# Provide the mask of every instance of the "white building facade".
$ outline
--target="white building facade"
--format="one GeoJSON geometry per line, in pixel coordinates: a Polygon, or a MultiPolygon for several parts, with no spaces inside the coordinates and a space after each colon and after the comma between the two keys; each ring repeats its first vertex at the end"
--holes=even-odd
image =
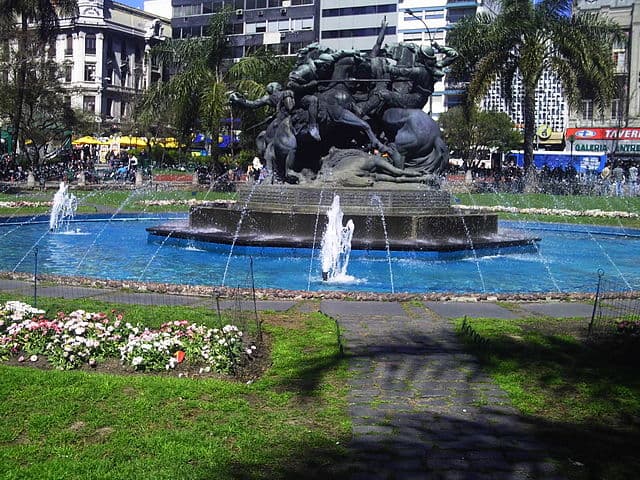
{"type": "MultiPolygon", "coordinates": [[[[422,44],[430,44],[435,42],[442,46],[446,45],[446,33],[450,27],[463,17],[475,15],[481,2],[477,2],[473,0],[454,2],[443,0],[405,0],[399,2],[398,8],[397,35],[399,42],[422,44]]],[[[437,83],[429,103],[425,108],[436,119],[443,112],[460,103],[463,91],[462,86],[449,83],[446,76],[443,80],[437,83]]]]}
{"type": "Polygon", "coordinates": [[[128,6],[107,0],[78,0],[79,16],[72,19],[61,19],[60,28],[53,51],[48,52],[62,68],[62,84],[67,92],[72,108],[81,110],[94,117],[96,122],[116,125],[128,119],[134,99],[155,82],[159,81],[163,74],[161,65],[155,64],[150,54],[151,47],[171,35],[170,21],[128,6]]]}

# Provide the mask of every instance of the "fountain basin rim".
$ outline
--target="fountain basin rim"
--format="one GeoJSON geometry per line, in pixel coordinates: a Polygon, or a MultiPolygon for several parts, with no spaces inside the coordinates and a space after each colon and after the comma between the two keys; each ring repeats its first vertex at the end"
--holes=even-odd
{"type": "MultiPolygon", "coordinates": [[[[319,248],[319,239],[307,238],[299,238],[279,236],[268,237],[257,235],[240,235],[236,237],[230,233],[222,231],[193,231],[177,229],[170,226],[160,226],[146,228],[150,235],[222,244],[255,247],[298,248],[319,248]]],[[[448,252],[493,249],[504,247],[531,246],[540,241],[541,237],[522,237],[497,240],[478,238],[473,239],[472,243],[467,242],[461,243],[442,240],[437,243],[418,240],[409,240],[405,241],[395,240],[389,246],[392,251],[448,252]]],[[[353,238],[350,246],[354,250],[386,250],[388,244],[383,240],[363,240],[353,238]]]]}
{"type": "MultiPolygon", "coordinates": [[[[255,288],[256,300],[341,300],[346,299],[358,301],[410,301],[414,300],[439,302],[452,301],[470,303],[490,303],[498,301],[527,302],[550,302],[559,301],[574,302],[589,301],[595,299],[595,293],[585,292],[503,292],[497,293],[467,292],[463,293],[455,292],[410,293],[404,292],[395,293],[356,291],[319,291],[255,288]]],[[[240,289],[236,287],[180,284],[107,279],[94,277],[39,274],[38,280],[62,286],[102,288],[106,290],[122,290],[135,295],[154,294],[162,294],[178,296],[188,296],[230,298],[239,295],[248,301],[252,301],[254,292],[251,288],[240,289]]],[[[0,271],[0,279],[6,279],[33,282],[33,274],[24,272],[0,271]]],[[[638,290],[619,292],[622,298],[640,295],[638,290]]]]}

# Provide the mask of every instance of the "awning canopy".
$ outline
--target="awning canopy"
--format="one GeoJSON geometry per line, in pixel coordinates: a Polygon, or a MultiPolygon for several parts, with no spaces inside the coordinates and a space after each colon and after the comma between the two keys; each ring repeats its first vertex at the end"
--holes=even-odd
{"type": "Polygon", "coordinates": [[[73,146],[74,145],[100,145],[104,143],[94,137],[90,136],[84,136],[72,141],[73,146]]]}

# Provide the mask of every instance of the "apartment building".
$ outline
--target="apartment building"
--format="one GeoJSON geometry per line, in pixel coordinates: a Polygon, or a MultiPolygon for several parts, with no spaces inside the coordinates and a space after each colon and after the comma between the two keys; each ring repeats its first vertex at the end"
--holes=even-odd
{"type": "Polygon", "coordinates": [[[369,51],[375,43],[381,27],[382,22],[386,17],[387,25],[385,32],[385,43],[393,43],[397,41],[397,0],[320,0],[320,9],[319,35],[321,44],[336,49],[369,51]]]}
{"type": "Polygon", "coordinates": [[[173,38],[184,38],[206,36],[211,16],[224,8],[231,8],[233,12],[228,32],[228,36],[231,48],[231,56],[236,59],[241,58],[259,47],[264,46],[279,55],[295,55],[297,50],[310,43],[318,41],[318,0],[172,0],[172,21],[173,38]]]}

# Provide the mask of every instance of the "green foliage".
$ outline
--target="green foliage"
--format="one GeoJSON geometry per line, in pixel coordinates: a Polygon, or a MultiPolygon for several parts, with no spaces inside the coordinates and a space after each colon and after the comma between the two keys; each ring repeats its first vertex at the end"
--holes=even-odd
{"type": "MultiPolygon", "coordinates": [[[[45,46],[56,36],[59,22],[59,15],[63,17],[73,17],[78,13],[77,0],[15,0],[5,3],[0,10],[0,41],[16,41],[18,47],[11,53],[8,63],[13,69],[8,85],[2,85],[4,94],[11,92],[9,98],[0,103],[0,116],[6,116],[10,118],[14,134],[12,151],[17,151],[18,140],[37,139],[33,129],[27,137],[22,130],[31,126],[36,121],[40,122],[40,127],[54,125],[63,130],[67,128],[69,119],[65,122],[61,121],[70,115],[69,109],[65,107],[52,112],[47,110],[59,106],[51,103],[54,98],[57,104],[62,104],[59,85],[52,91],[53,82],[49,79],[53,70],[52,62],[46,62],[45,46]],[[42,78],[46,78],[44,92],[34,93],[38,86],[42,86],[42,78]],[[62,118],[48,118],[62,112],[62,118]],[[40,102],[41,95],[46,96],[46,101],[40,102]]],[[[36,143],[37,148],[44,143],[36,143]]]]}
{"type": "Polygon", "coordinates": [[[476,167],[479,162],[478,155],[481,150],[487,150],[501,152],[506,152],[518,148],[522,142],[521,134],[515,130],[513,122],[506,113],[481,111],[473,104],[469,109],[462,106],[455,107],[440,115],[439,122],[443,130],[444,139],[450,149],[458,153],[464,162],[466,168],[476,167]]]}
{"type": "MultiPolygon", "coordinates": [[[[290,61],[281,59],[268,52],[261,50],[229,66],[223,63],[226,53],[225,31],[232,10],[226,9],[213,15],[209,27],[209,37],[190,39],[170,40],[155,48],[152,53],[166,65],[174,69],[176,73],[166,82],[155,85],[144,94],[136,109],[136,122],[151,135],[163,129],[170,129],[182,144],[190,145],[193,132],[200,131],[216,139],[227,126],[222,123],[225,118],[234,118],[227,98],[230,91],[239,90],[251,98],[264,95],[266,81],[286,79],[285,70],[290,61]],[[164,127],[157,119],[163,119],[164,127]]],[[[254,114],[254,118],[247,117],[247,124],[259,123],[264,117],[264,113],[254,114]]],[[[212,147],[212,156],[215,160],[219,154],[215,143],[212,147]]]]}
{"type": "Polygon", "coordinates": [[[523,86],[523,101],[525,168],[528,173],[532,172],[535,129],[535,90],[544,70],[549,69],[559,78],[566,96],[573,106],[578,105],[578,100],[585,98],[593,99],[602,111],[616,94],[615,72],[611,53],[614,42],[622,39],[622,32],[616,23],[596,14],[571,14],[572,0],[565,0],[536,2],[517,0],[500,0],[496,15],[483,13],[473,17],[465,18],[458,22],[447,35],[448,44],[456,49],[460,55],[459,61],[453,65],[452,75],[462,80],[470,80],[468,88],[469,103],[475,103],[485,94],[494,80],[499,80],[503,97],[509,102],[513,100],[512,81],[516,75],[521,75],[523,86]]]}

